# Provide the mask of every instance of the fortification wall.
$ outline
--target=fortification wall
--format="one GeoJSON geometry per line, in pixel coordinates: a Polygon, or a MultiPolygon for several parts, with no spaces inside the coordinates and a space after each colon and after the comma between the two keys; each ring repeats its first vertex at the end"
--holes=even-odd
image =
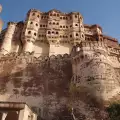
{"type": "Polygon", "coordinates": [[[62,106],[66,105],[67,101],[69,84],[71,79],[72,73],[71,63],[70,60],[70,56],[66,54],[67,55],[60,56],[62,55],[47,57],[42,57],[36,58],[31,55],[28,53],[24,54],[26,55],[22,54],[21,55],[13,54],[5,55],[1,56],[0,61],[0,100],[3,101],[8,101],[25,102],[29,105],[35,110],[43,117],[47,117],[51,118],[55,112],[61,108],[62,106]]]}
{"type": "Polygon", "coordinates": [[[107,100],[120,92],[120,86],[119,82],[120,74],[120,68],[119,55],[113,54],[111,55],[110,51],[109,50],[105,44],[101,42],[95,42],[91,43],[82,43],[81,48],[81,49],[78,54],[74,57],[72,61],[73,69],[73,74],[74,74],[72,82],[75,83],[77,87],[83,87],[83,86],[89,90],[87,91],[89,91],[96,96],[103,99],[103,100],[107,100]],[[92,48],[89,46],[93,45],[92,48]]]}

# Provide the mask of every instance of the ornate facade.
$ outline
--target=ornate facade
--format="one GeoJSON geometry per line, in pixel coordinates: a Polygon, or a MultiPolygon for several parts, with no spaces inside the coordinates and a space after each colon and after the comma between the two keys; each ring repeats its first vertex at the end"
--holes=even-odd
{"type": "Polygon", "coordinates": [[[57,10],[51,10],[48,12],[41,12],[38,10],[32,9],[28,11],[25,21],[16,23],[14,22],[9,22],[5,33],[3,30],[4,34],[1,38],[3,41],[1,48],[2,53],[5,54],[13,52],[34,52],[35,57],[36,56],[43,56],[47,55],[48,56],[60,54],[66,54],[64,53],[70,54],[72,47],[77,44],[86,39],[86,35],[98,35],[102,34],[102,30],[100,26],[96,25],[88,26],[90,25],[84,25],[83,22],[83,18],[81,14],[79,12],[63,13],[57,10]]]}

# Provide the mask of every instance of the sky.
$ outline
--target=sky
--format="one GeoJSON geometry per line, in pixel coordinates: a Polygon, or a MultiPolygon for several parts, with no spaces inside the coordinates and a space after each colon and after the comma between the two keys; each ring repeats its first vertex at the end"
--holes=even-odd
{"type": "Polygon", "coordinates": [[[16,22],[24,20],[29,9],[34,8],[39,10],[43,12],[46,12],[52,9],[56,9],[61,11],[64,12],[69,12],[76,11],[81,13],[84,19],[84,23],[87,24],[99,24],[103,29],[103,33],[107,35],[111,36],[118,39],[120,43],[120,29],[119,31],[120,25],[120,0],[0,0],[0,4],[2,5],[3,9],[3,10],[0,16],[4,22],[4,28],[6,27],[7,23],[7,22],[12,21],[16,22]]]}

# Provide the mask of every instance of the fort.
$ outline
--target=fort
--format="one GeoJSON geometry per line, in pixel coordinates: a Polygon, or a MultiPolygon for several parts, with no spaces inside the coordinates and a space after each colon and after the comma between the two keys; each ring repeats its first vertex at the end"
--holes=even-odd
{"type": "MultiPolygon", "coordinates": [[[[0,92],[0,100],[6,102],[24,102],[28,104],[36,113],[39,117],[46,119],[51,119],[56,118],[56,112],[61,110],[65,105],[70,106],[70,95],[69,91],[71,83],[75,88],[81,88],[82,93],[86,88],[88,93],[103,101],[108,101],[116,96],[119,96],[120,92],[120,49],[119,45],[118,40],[109,36],[104,35],[101,27],[97,24],[93,25],[88,25],[84,23],[82,15],[78,12],[64,13],[55,9],[51,10],[47,12],[42,12],[38,10],[34,9],[30,9],[27,14],[25,21],[16,22],[9,22],[7,28],[1,31],[0,38],[0,92]]],[[[93,120],[94,115],[88,115],[89,111],[83,112],[86,109],[81,106],[79,108],[83,115],[93,120]]],[[[83,101],[81,96],[81,100],[80,104],[85,106],[85,102],[88,98],[86,97],[83,101]]]]}

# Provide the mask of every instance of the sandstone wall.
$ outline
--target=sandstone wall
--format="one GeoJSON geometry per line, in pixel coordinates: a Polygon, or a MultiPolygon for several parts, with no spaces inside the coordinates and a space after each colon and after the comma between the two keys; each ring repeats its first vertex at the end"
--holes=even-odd
{"type": "Polygon", "coordinates": [[[68,92],[69,84],[71,79],[72,73],[70,58],[67,54],[63,56],[60,55],[56,57],[55,56],[47,57],[42,57],[36,58],[31,55],[20,55],[10,54],[12,55],[7,55],[0,58],[0,100],[3,101],[8,101],[25,102],[29,105],[43,117],[45,116],[50,118],[56,110],[58,110],[67,103],[68,92]]]}

